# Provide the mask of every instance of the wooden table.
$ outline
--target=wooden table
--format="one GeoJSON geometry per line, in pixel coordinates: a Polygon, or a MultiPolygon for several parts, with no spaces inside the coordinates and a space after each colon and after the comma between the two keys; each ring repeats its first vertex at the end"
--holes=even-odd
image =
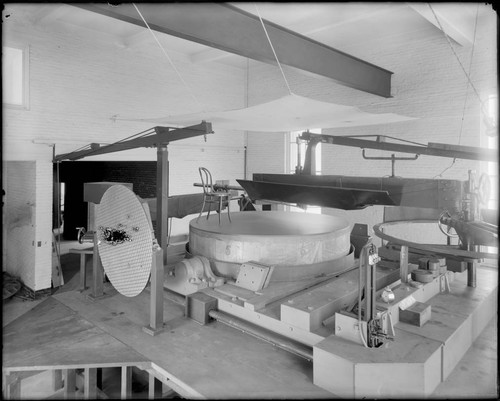
{"type": "Polygon", "coordinates": [[[73,248],[69,249],[69,253],[76,254],[80,254],[80,292],[84,291],[87,287],[86,286],[86,256],[88,255],[93,256],[93,247],[88,247],[90,248],[85,248],[81,249],[77,248],[73,248]]]}

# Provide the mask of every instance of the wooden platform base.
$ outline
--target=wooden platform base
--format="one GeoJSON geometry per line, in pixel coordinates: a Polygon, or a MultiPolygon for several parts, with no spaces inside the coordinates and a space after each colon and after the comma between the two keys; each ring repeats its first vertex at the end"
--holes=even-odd
{"type": "Polygon", "coordinates": [[[3,372],[7,376],[25,370],[47,370],[120,366],[138,366],[185,398],[193,399],[208,398],[214,399],[229,398],[299,398],[328,399],[332,394],[312,384],[312,365],[298,356],[289,353],[218,322],[204,326],[184,316],[184,306],[164,298],[164,315],[165,329],[154,337],[142,331],[149,323],[149,291],[144,291],[136,297],[128,298],[116,292],[106,282],[105,291],[109,296],[91,301],[86,296],[86,292],[70,291],[52,296],[31,311],[5,327],[3,372]]]}
{"type": "MultiPolygon", "coordinates": [[[[73,377],[76,369],[84,369],[86,397],[97,394],[94,370],[104,367],[122,367],[122,397],[129,397],[130,367],[137,367],[150,376],[150,398],[157,396],[156,385],[159,380],[184,398],[271,398],[328,399],[335,395],[349,397],[427,397],[445,379],[496,311],[497,289],[497,270],[479,267],[477,273],[477,288],[466,287],[466,273],[458,274],[450,285],[451,293],[434,295],[431,299],[422,298],[424,290],[412,290],[416,301],[430,303],[432,310],[432,317],[422,328],[396,321],[396,340],[385,348],[371,350],[328,333],[313,332],[305,338],[313,348],[313,363],[216,321],[203,325],[185,317],[185,307],[164,297],[163,310],[164,330],[153,337],[142,331],[149,323],[150,298],[148,290],[130,299],[116,292],[108,282],[104,285],[107,296],[90,301],[86,292],[70,291],[51,296],[27,313],[4,327],[3,341],[3,369],[6,397],[17,398],[20,380],[34,371],[53,370],[56,376],[65,371],[68,396],[71,396],[73,377]]],[[[306,290],[297,300],[297,309],[311,312],[311,320],[301,329],[303,322],[281,322],[280,329],[301,333],[321,321],[319,299],[312,299],[306,290]]],[[[245,305],[246,301],[221,294],[218,303],[226,309],[238,308],[257,319],[276,321],[282,311],[270,304],[257,311],[245,305]]]]}
{"type": "MultiPolygon", "coordinates": [[[[334,335],[330,336],[313,347],[315,384],[342,397],[371,397],[385,398],[389,397],[420,398],[429,396],[441,382],[445,380],[483,329],[497,311],[497,295],[498,273],[495,269],[480,267],[477,272],[477,288],[467,287],[466,273],[456,274],[455,280],[450,283],[450,293],[438,293],[429,299],[423,299],[423,290],[412,290],[415,297],[431,306],[432,315],[429,321],[421,327],[399,321],[395,326],[396,335],[394,342],[389,342],[379,349],[369,349],[334,335]]],[[[395,289],[397,299],[399,289],[395,289]]]]}

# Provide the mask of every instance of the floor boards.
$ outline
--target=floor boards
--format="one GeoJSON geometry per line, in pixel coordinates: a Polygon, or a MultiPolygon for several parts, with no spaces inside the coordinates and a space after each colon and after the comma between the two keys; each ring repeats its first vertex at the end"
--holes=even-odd
{"type": "MultiPolygon", "coordinates": [[[[335,398],[332,394],[322,390],[312,384],[312,364],[243,333],[218,323],[202,326],[183,317],[183,307],[170,301],[165,303],[165,313],[166,331],[154,339],[141,331],[142,325],[148,324],[149,293],[143,292],[142,297],[128,298],[116,294],[94,303],[78,292],[79,255],[63,255],[62,264],[66,282],[45,305],[43,300],[22,302],[14,299],[4,304],[3,363],[8,362],[17,351],[21,352],[15,359],[18,366],[30,363],[42,364],[47,363],[47,357],[53,358],[52,363],[71,360],[71,353],[82,355],[101,341],[97,349],[120,347],[128,352],[130,347],[139,355],[139,359],[153,360],[164,366],[168,373],[177,375],[194,388],[211,398],[335,398]],[[88,332],[89,339],[72,344],[70,339],[54,342],[49,334],[55,327],[53,318],[60,324],[61,333],[76,333],[76,338],[82,339],[82,333],[88,332]],[[46,349],[65,347],[66,351],[53,355],[39,350],[39,334],[49,341],[46,349]],[[40,318],[40,324],[27,325],[20,323],[19,316],[26,316],[28,321],[40,318]],[[106,345],[106,335],[115,338],[117,343],[106,345]],[[57,303],[65,308],[48,313],[57,303]],[[21,333],[24,338],[16,338],[15,333],[21,333]],[[70,326],[80,327],[80,331],[70,326]]],[[[497,341],[497,321],[496,316],[472,345],[447,380],[439,385],[430,398],[489,398],[498,396],[497,341]]],[[[96,351],[95,356],[108,360],[109,356],[96,351]]],[[[88,283],[91,279],[91,269],[87,265],[88,283]]]]}
{"type": "Polygon", "coordinates": [[[106,332],[132,348],[183,382],[188,387],[210,398],[241,397],[245,395],[260,398],[278,397],[295,398],[330,398],[330,394],[312,384],[312,370],[309,362],[217,322],[204,327],[184,317],[182,308],[178,305],[169,305],[164,312],[165,331],[154,337],[149,336],[142,331],[142,326],[148,324],[149,295],[144,292],[134,299],[134,303],[117,294],[95,301],[90,301],[82,294],[75,292],[64,292],[54,297],[106,332]]]}
{"type": "Polygon", "coordinates": [[[146,358],[82,317],[53,297],[49,297],[31,310],[5,327],[3,331],[4,348],[3,353],[3,367],[21,370],[34,370],[71,368],[73,366],[83,368],[89,366],[116,366],[138,364],[148,365],[149,361],[146,358]]]}

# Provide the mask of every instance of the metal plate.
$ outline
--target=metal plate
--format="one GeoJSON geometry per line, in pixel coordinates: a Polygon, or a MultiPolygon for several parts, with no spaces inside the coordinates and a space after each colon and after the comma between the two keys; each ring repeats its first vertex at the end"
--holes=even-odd
{"type": "Polygon", "coordinates": [[[240,269],[235,285],[239,287],[245,288],[252,291],[257,291],[263,288],[271,268],[271,266],[267,266],[250,261],[241,265],[240,269]]]}
{"type": "Polygon", "coordinates": [[[242,186],[253,201],[258,200],[269,200],[336,208],[347,210],[361,209],[371,205],[395,205],[395,202],[389,196],[387,191],[375,190],[368,190],[349,188],[341,188],[322,186],[305,185],[274,182],[262,182],[238,179],[237,182],[242,186]]]}
{"type": "Polygon", "coordinates": [[[96,205],[96,228],[99,240],[98,245],[99,254],[106,274],[114,287],[122,294],[128,297],[133,297],[142,292],[148,282],[152,264],[152,256],[153,234],[146,214],[136,195],[129,189],[121,185],[114,185],[104,193],[100,204],[96,205]],[[129,239],[122,242],[118,242],[114,245],[107,241],[103,233],[104,228],[109,228],[113,230],[122,230],[129,239]]]}

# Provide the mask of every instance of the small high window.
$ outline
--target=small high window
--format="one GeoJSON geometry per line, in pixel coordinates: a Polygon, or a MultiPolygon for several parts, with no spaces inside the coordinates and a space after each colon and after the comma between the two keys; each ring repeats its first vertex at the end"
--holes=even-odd
{"type": "MultiPolygon", "coordinates": [[[[306,143],[303,141],[297,141],[297,138],[301,135],[303,131],[295,131],[289,133],[288,148],[288,152],[287,156],[288,162],[288,169],[287,173],[292,174],[296,173],[296,165],[304,166],[306,149],[306,143]],[[300,157],[300,164],[299,161],[299,155],[300,157]]],[[[321,175],[321,142],[315,147],[316,157],[316,162],[315,171],[316,175],[321,175]]],[[[308,213],[321,214],[321,207],[311,205],[307,205],[305,211],[308,213]]],[[[285,210],[292,211],[303,211],[305,210],[294,206],[287,206],[285,210]]],[[[310,129],[308,132],[321,134],[321,129],[310,129]]]]}
{"type": "Polygon", "coordinates": [[[29,109],[29,81],[29,47],[2,46],[2,95],[3,105],[8,107],[25,109],[29,109]]]}

